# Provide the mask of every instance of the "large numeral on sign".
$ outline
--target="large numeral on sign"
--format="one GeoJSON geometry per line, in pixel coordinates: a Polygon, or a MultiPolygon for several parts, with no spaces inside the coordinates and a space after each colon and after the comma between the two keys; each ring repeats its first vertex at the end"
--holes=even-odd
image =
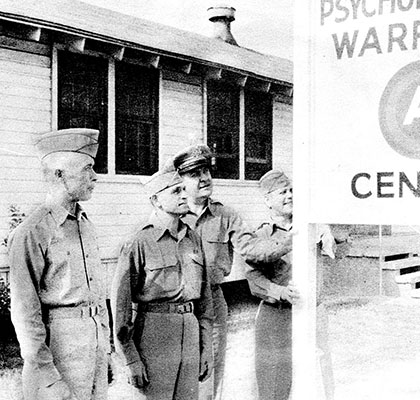
{"type": "Polygon", "coordinates": [[[415,118],[420,118],[420,86],[418,86],[411,102],[404,120],[403,125],[411,125],[415,118]]]}

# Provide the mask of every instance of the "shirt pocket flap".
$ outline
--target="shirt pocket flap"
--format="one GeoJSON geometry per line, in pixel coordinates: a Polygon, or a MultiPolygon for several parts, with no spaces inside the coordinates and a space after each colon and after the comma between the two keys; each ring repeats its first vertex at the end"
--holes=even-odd
{"type": "Polygon", "coordinates": [[[160,256],[149,257],[146,261],[146,267],[147,269],[152,271],[167,268],[176,266],[178,263],[176,256],[172,254],[166,254],[164,257],[160,256]]]}
{"type": "Polygon", "coordinates": [[[229,235],[228,232],[222,232],[214,231],[210,231],[206,236],[206,238],[207,242],[212,243],[228,243],[229,239],[229,235]]]}

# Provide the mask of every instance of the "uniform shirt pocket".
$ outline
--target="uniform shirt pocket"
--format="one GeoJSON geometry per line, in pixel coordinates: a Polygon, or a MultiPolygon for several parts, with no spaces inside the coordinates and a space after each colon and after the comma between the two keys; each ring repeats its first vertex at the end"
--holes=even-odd
{"type": "Polygon", "coordinates": [[[229,239],[229,236],[227,232],[211,232],[203,242],[207,262],[211,270],[213,276],[212,283],[221,283],[220,280],[230,272],[233,256],[229,239]]]}
{"type": "Polygon", "coordinates": [[[150,301],[170,296],[172,294],[178,290],[181,284],[181,277],[180,264],[175,256],[172,257],[165,254],[165,258],[159,256],[149,257],[145,262],[145,280],[143,290],[145,300],[150,301]]]}

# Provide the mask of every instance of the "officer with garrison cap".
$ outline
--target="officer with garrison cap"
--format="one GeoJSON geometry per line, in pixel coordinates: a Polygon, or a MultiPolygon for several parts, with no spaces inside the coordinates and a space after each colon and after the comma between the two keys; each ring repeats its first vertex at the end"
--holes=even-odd
{"type": "Polygon", "coordinates": [[[129,381],[151,400],[197,400],[199,380],[204,381],[210,376],[212,369],[212,330],[213,310],[209,283],[200,239],[191,229],[180,220],[180,216],[186,213],[188,208],[184,186],[180,177],[172,167],[158,172],[144,185],[154,209],[149,219],[134,236],[122,248],[112,288],[111,299],[114,322],[114,333],[117,351],[121,354],[129,372],[129,381]]]}
{"type": "Polygon", "coordinates": [[[107,399],[107,354],[109,350],[109,336],[108,317],[105,301],[105,274],[100,261],[95,229],[79,203],[90,199],[97,179],[93,167],[98,145],[98,131],[89,129],[64,129],[36,136],[35,145],[40,155],[45,179],[48,185],[48,193],[45,203],[35,210],[14,232],[9,243],[11,302],[12,319],[20,345],[24,364],[22,375],[24,398],[28,400],[64,399],[97,400],[107,399]]]}
{"type": "Polygon", "coordinates": [[[213,191],[213,183],[210,169],[212,153],[206,145],[198,144],[184,149],[173,157],[173,164],[183,178],[187,194],[190,211],[183,217],[184,221],[202,237],[205,260],[209,269],[215,317],[213,345],[214,349],[214,394],[216,399],[222,398],[222,387],[224,371],[227,333],[227,318],[228,310],[221,286],[224,279],[231,272],[234,249],[246,259],[255,262],[268,262],[279,259],[290,250],[292,241],[290,237],[260,239],[254,235],[235,210],[210,197],[213,191]]]}
{"type": "MultiPolygon", "coordinates": [[[[299,298],[299,293],[291,280],[292,274],[292,256],[291,247],[289,252],[279,259],[273,262],[249,262],[246,274],[252,294],[263,299],[260,304],[256,319],[255,338],[255,362],[258,390],[260,400],[288,400],[292,382],[292,316],[291,307],[299,298]]],[[[271,220],[263,223],[255,233],[262,238],[277,238],[281,241],[291,237],[293,210],[292,183],[281,170],[271,170],[259,179],[259,187],[265,202],[271,213],[271,220]]]]}

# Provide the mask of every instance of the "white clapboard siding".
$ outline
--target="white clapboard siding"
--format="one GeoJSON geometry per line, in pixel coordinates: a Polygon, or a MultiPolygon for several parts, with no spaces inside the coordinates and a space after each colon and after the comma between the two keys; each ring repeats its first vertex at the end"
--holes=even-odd
{"type": "MultiPolygon", "coordinates": [[[[51,61],[49,57],[0,48],[0,160],[0,213],[2,217],[0,223],[0,240],[8,235],[8,209],[11,204],[17,205],[21,210],[27,214],[44,198],[44,187],[39,169],[39,161],[34,157],[30,134],[50,129],[51,123],[51,61]]],[[[5,249],[3,246],[0,250],[0,266],[5,264],[5,249]]]]}
{"type": "Polygon", "coordinates": [[[275,100],[273,110],[273,168],[281,168],[290,177],[292,177],[292,166],[293,162],[292,157],[293,144],[292,133],[292,125],[293,121],[292,110],[292,106],[275,100]]]}
{"type": "MultiPolygon", "coordinates": [[[[49,130],[51,126],[51,120],[46,121],[42,120],[43,121],[24,121],[11,118],[7,118],[3,115],[1,115],[2,130],[7,131],[18,133],[21,135],[25,133],[34,133],[45,132],[49,130]]],[[[28,136],[28,145],[29,143],[29,134],[28,136]]]]}
{"type": "Polygon", "coordinates": [[[201,86],[164,79],[162,82],[160,104],[160,157],[161,163],[164,163],[168,158],[187,145],[197,142],[197,138],[202,137],[203,127],[203,109],[202,90],[201,86]]]}

